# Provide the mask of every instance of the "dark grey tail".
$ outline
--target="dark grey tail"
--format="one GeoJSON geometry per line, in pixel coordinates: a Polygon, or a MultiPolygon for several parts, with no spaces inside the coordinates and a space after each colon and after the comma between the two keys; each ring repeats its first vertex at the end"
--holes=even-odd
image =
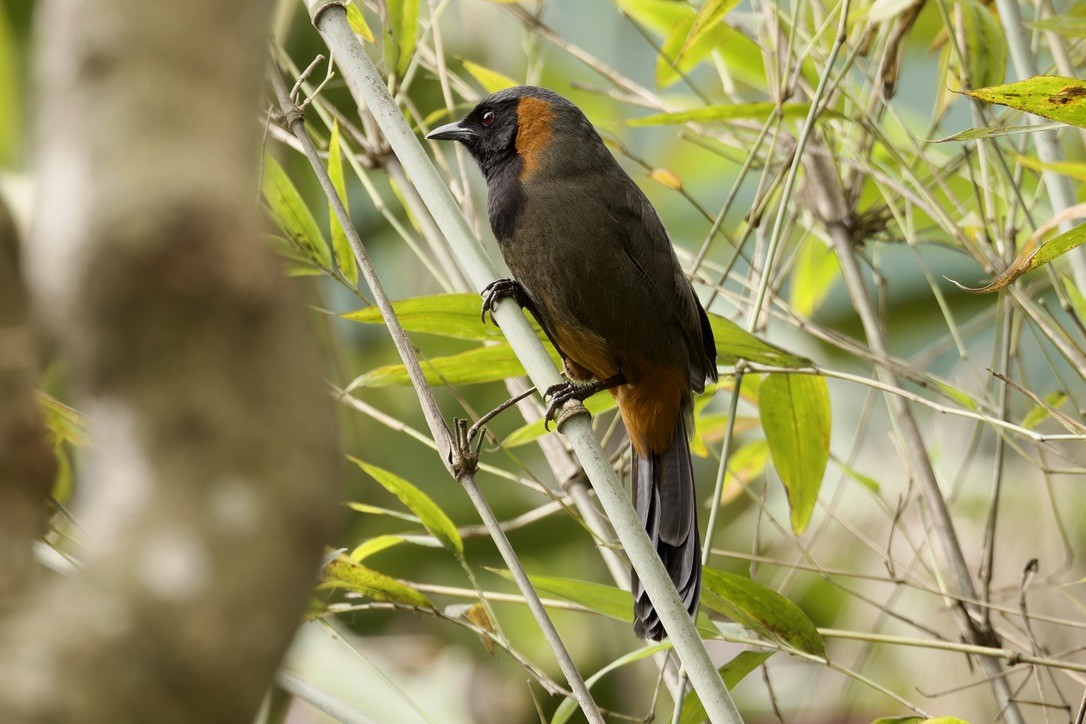
{"type": "MultiPolygon", "coordinates": [[[[647,459],[634,452],[632,456],[632,469],[634,505],[646,530],[688,611],[693,615],[698,607],[701,583],[701,554],[696,509],[696,498],[686,421],[687,415],[683,414],[677,422],[673,441],[664,454],[651,454],[647,459]]],[[[655,610],[635,572],[631,572],[634,601],[634,629],[637,637],[660,641],[665,635],[665,631],[655,610]]]]}

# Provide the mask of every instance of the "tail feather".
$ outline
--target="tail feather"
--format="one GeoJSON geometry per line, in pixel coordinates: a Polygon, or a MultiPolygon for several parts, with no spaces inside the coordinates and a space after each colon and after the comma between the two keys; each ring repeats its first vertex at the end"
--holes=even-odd
{"type": "MultiPolygon", "coordinates": [[[[676,423],[674,439],[665,452],[644,457],[634,452],[632,473],[634,504],[640,518],[684,604],[692,616],[696,610],[700,595],[701,575],[700,540],[697,524],[695,491],[685,414],[676,423]]],[[[640,637],[660,641],[666,633],[658,616],[636,574],[632,571],[632,588],[634,596],[635,633],[640,637]]]]}

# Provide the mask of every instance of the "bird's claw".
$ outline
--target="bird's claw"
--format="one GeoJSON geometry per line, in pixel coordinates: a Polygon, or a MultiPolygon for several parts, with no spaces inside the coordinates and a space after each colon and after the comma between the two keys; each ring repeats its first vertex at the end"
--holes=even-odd
{"type": "Polygon", "coordinates": [[[580,394],[582,385],[567,381],[550,386],[544,392],[544,398],[549,400],[544,416],[544,424],[545,430],[549,431],[550,425],[555,422],[558,414],[565,403],[571,400],[582,400],[580,394]]]}
{"type": "Polygon", "coordinates": [[[481,321],[486,324],[488,311],[492,322],[497,326],[493,316],[495,305],[502,299],[510,297],[516,300],[519,306],[524,307],[526,298],[523,287],[518,281],[508,278],[502,278],[489,283],[481,292],[483,299],[481,307],[481,321]]]}

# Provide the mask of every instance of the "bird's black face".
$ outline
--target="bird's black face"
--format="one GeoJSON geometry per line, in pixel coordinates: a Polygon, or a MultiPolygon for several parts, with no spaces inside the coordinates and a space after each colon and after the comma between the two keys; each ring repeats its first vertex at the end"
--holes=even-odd
{"type": "Polygon", "coordinates": [[[516,142],[518,127],[518,98],[491,96],[480,103],[462,120],[442,126],[430,132],[425,138],[433,140],[453,140],[461,142],[476,160],[488,178],[500,167],[516,156],[516,142]]]}

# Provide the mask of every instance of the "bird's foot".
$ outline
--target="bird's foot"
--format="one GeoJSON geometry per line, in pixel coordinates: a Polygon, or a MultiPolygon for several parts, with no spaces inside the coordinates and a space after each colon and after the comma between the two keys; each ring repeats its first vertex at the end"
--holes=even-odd
{"type": "Polygon", "coordinates": [[[550,423],[557,421],[559,412],[566,402],[573,400],[582,402],[598,392],[627,383],[625,377],[621,373],[605,379],[584,383],[566,382],[553,385],[544,392],[544,398],[550,400],[544,416],[545,428],[549,430],[550,423]]]}
{"type": "Polygon", "coordinates": [[[516,279],[504,278],[493,281],[484,288],[481,293],[483,299],[481,307],[481,319],[485,325],[487,318],[489,312],[491,321],[498,325],[493,316],[494,308],[498,301],[505,298],[513,298],[521,308],[530,306],[530,300],[523,286],[516,279]]]}

